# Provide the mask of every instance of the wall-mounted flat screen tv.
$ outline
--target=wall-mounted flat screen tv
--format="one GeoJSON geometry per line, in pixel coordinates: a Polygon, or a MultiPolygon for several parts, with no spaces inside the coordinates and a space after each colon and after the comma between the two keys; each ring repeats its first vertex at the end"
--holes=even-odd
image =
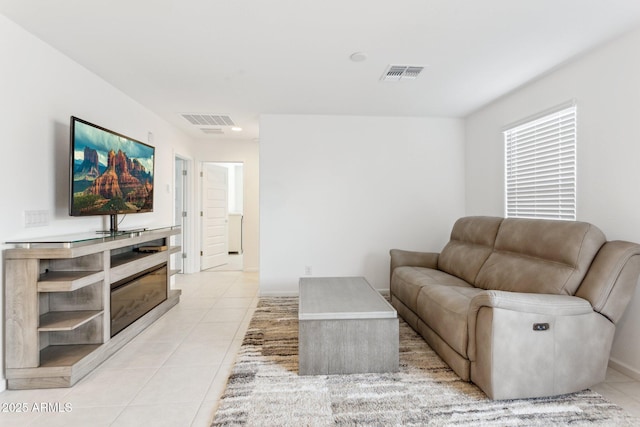
{"type": "Polygon", "coordinates": [[[72,116],[70,130],[71,147],[70,172],[70,216],[99,215],[111,215],[113,219],[118,214],[149,212],[153,211],[154,169],[154,147],[102,127],[72,116]]]}

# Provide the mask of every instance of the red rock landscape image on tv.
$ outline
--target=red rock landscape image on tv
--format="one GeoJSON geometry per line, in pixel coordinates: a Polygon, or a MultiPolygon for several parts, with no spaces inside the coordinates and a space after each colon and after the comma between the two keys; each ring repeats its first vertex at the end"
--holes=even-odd
{"type": "Polygon", "coordinates": [[[153,210],[153,183],[154,147],[148,145],[76,118],[72,118],[72,168],[73,172],[72,187],[71,215],[104,215],[118,213],[148,212],[153,210]]]}

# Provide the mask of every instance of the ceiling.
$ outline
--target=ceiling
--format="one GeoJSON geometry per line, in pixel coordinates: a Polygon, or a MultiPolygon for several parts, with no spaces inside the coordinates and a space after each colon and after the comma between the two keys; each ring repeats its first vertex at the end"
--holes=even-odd
{"type": "Polygon", "coordinates": [[[314,0],[0,0],[0,12],[196,139],[258,140],[258,118],[262,114],[316,114],[462,117],[574,57],[640,25],[640,0],[314,0]],[[207,136],[200,128],[217,128],[191,125],[180,113],[227,115],[244,130],[233,133],[228,126],[218,127],[224,134],[207,136]],[[390,64],[426,66],[417,79],[386,82],[379,80],[390,64]],[[356,52],[366,53],[366,60],[354,63],[349,57],[356,52]]]}

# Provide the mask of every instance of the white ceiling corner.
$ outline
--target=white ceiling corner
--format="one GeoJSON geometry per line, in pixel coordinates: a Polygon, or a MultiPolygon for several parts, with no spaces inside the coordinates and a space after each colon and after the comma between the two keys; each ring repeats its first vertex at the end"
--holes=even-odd
{"type": "Polygon", "coordinates": [[[202,128],[226,129],[229,125],[195,124],[180,116],[183,111],[216,112],[205,116],[227,116],[244,131],[224,133],[224,138],[255,140],[258,136],[258,119],[261,114],[312,114],[462,117],[570,59],[640,26],[640,0],[397,0],[392,5],[382,0],[327,0],[320,2],[277,0],[262,2],[200,0],[182,0],[179,7],[155,0],[112,0],[108,2],[19,0],[0,0],[0,13],[99,76],[194,138],[219,138],[219,134],[204,134],[202,128]],[[380,84],[380,73],[390,64],[429,64],[421,76],[406,84],[380,84]],[[364,53],[365,61],[355,62],[349,59],[354,52],[364,53]]]}

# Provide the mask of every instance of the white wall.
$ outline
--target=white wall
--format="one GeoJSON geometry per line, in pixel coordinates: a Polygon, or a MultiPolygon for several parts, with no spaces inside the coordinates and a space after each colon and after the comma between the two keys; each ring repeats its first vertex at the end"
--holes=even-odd
{"type": "MultiPolygon", "coordinates": [[[[466,122],[466,202],[467,214],[504,215],[504,158],[501,128],[505,125],[571,99],[576,99],[578,108],[577,219],[593,223],[602,229],[610,240],[619,239],[640,242],[640,54],[640,29],[624,37],[572,62],[469,116],[466,122]]],[[[611,358],[616,366],[628,369],[639,379],[640,374],[640,293],[637,292],[618,327],[611,358]]]]}
{"type": "Polygon", "coordinates": [[[296,294],[299,277],[305,275],[305,267],[309,266],[313,276],[343,276],[363,275],[376,289],[389,289],[389,248],[439,251],[447,241],[453,221],[464,214],[463,122],[455,119],[385,117],[265,115],[260,120],[260,294],[296,294]]]}
{"type": "MultiPolygon", "coordinates": [[[[0,69],[0,114],[2,121],[0,128],[0,142],[3,154],[0,172],[0,187],[3,210],[0,226],[0,242],[20,238],[55,235],[104,229],[109,224],[98,217],[73,218],[68,216],[69,119],[72,114],[144,142],[148,141],[149,132],[153,133],[153,144],[156,148],[155,173],[154,212],[126,216],[120,228],[166,226],[173,223],[173,152],[191,155],[190,140],[165,122],[107,83],[0,15],[0,55],[2,62],[0,69]],[[47,210],[51,221],[47,227],[24,228],[24,210],[47,210]]],[[[0,295],[0,320],[4,318],[3,291],[0,295]]],[[[0,366],[4,366],[3,360],[4,348],[0,349],[0,366]]],[[[5,387],[4,376],[0,381],[0,391],[5,387]]],[[[0,277],[5,278],[0,265],[0,277]]]]}
{"type": "MultiPolygon", "coordinates": [[[[258,271],[259,267],[259,176],[259,142],[200,140],[196,145],[197,156],[199,163],[198,167],[200,172],[201,162],[232,162],[243,163],[243,204],[242,208],[243,216],[243,255],[244,271],[258,271]]],[[[198,180],[196,193],[200,199],[200,181],[198,180]]],[[[200,236],[196,236],[199,245],[200,236]]]]}

